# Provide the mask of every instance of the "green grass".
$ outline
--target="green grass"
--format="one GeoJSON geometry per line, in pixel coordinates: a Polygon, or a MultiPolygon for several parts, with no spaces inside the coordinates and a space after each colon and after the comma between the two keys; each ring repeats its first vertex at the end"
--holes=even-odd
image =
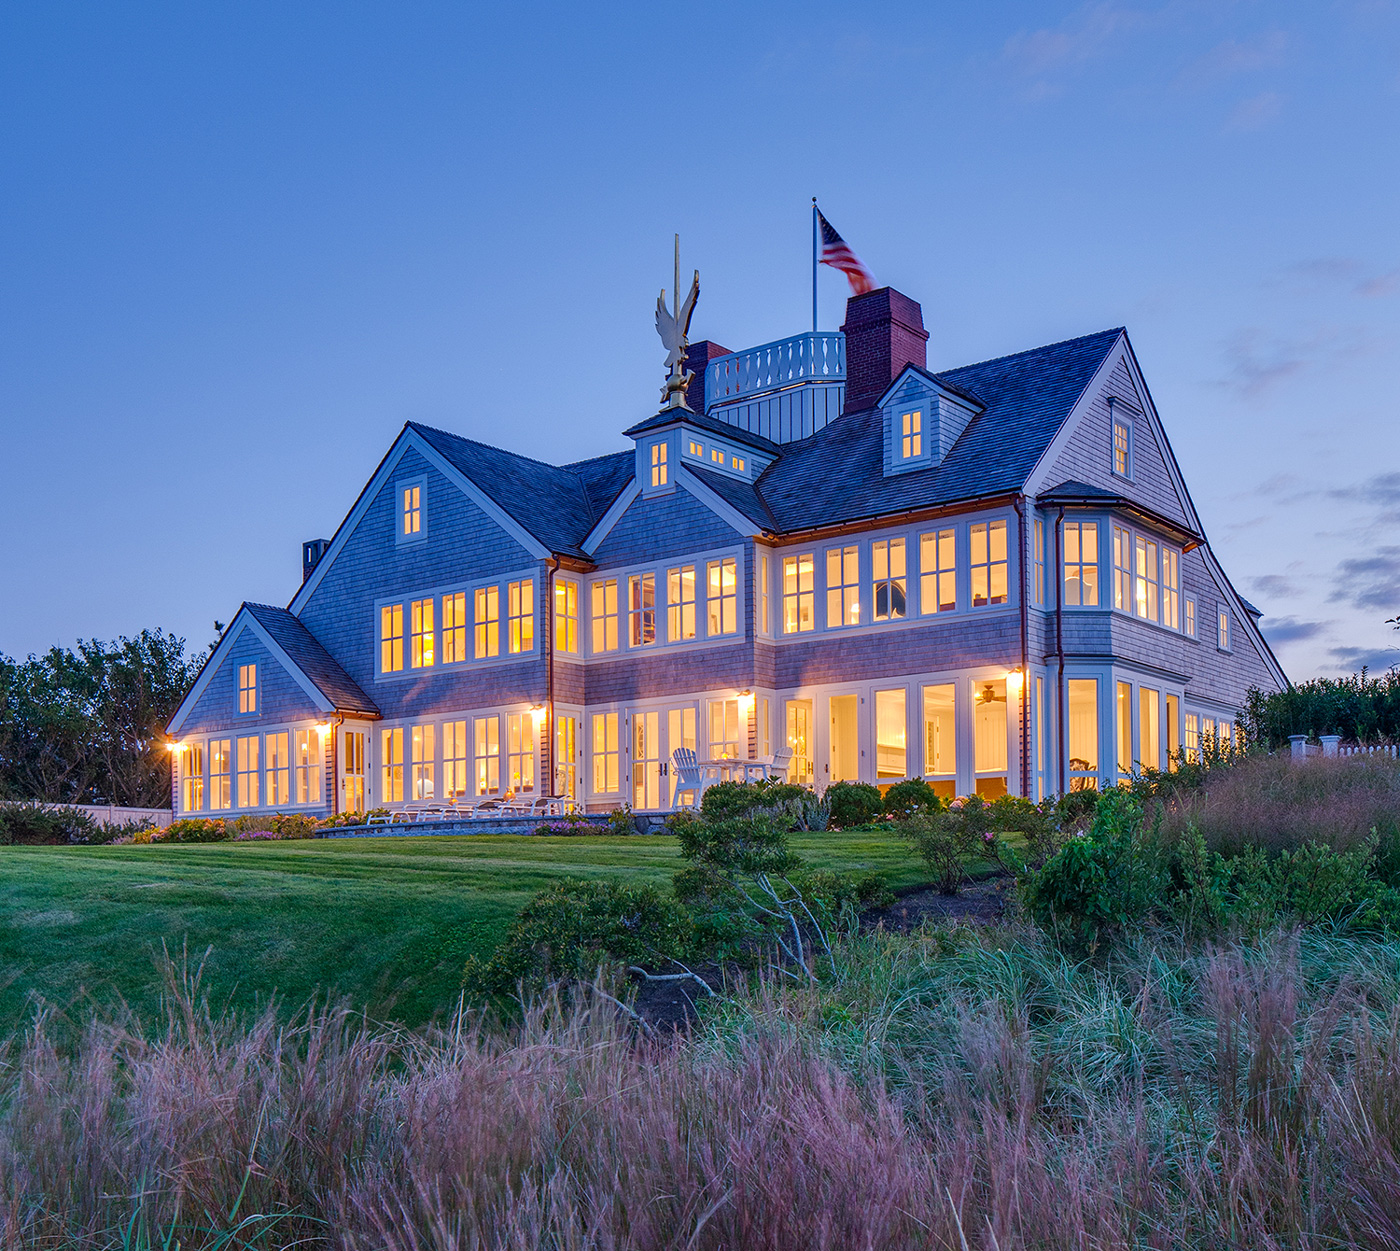
{"type": "MultiPolygon", "coordinates": [[[[295,1005],[316,994],[347,998],[378,1016],[417,1025],[455,1007],[461,965],[469,953],[489,954],[513,916],[534,892],[563,877],[616,878],[666,885],[681,861],[670,837],[438,836],[239,844],[95,847],[0,847],[0,1031],[7,1033],[32,1012],[33,997],[83,1016],[86,1004],[109,1005],[119,999],[150,1020],[159,1004],[161,950],[205,960],[204,986],[212,1002],[249,1009],[276,994],[295,1005]]],[[[908,844],[882,831],[794,835],[791,846],[814,867],[878,873],[894,888],[919,885],[928,875],[908,844]]]]}

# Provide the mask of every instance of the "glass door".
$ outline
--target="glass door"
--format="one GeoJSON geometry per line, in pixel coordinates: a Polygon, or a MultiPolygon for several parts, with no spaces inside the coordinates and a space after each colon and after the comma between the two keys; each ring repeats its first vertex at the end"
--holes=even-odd
{"type": "Polygon", "coordinates": [[[677,792],[679,783],[674,763],[674,752],[681,748],[697,751],[697,717],[696,708],[693,704],[667,710],[667,730],[666,757],[662,768],[668,779],[669,801],[672,809],[680,804],[693,805],[697,798],[692,791],[677,792]]]}
{"type": "Polygon", "coordinates": [[[809,787],[814,784],[814,761],[813,704],[811,700],[791,700],[786,702],[786,743],[792,754],[788,776],[791,782],[809,787]]]}
{"type": "Polygon", "coordinates": [[[632,715],[632,746],[633,810],[638,811],[658,810],[661,806],[662,746],[660,731],[660,713],[655,711],[634,711],[632,715]]]}
{"type": "Polygon", "coordinates": [[[365,736],[362,732],[346,730],[344,734],[344,745],[342,775],[342,811],[349,813],[361,813],[365,811],[365,767],[364,750],[365,736]]]}
{"type": "Polygon", "coordinates": [[[859,781],[859,695],[830,696],[830,749],[829,782],[859,781]]]}
{"type": "Polygon", "coordinates": [[[555,739],[555,780],[552,794],[572,800],[576,799],[576,718],[570,715],[561,715],[556,718],[555,739]]]}

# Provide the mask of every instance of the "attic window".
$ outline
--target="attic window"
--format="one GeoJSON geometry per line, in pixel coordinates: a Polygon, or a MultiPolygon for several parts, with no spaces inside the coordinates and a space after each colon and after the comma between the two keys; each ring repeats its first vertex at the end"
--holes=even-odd
{"type": "Polygon", "coordinates": [[[712,447],[710,455],[712,462],[722,466],[724,465],[726,456],[725,452],[722,448],[712,447]]]}
{"type": "Polygon", "coordinates": [[[1132,426],[1125,420],[1115,415],[1113,421],[1113,470],[1115,474],[1129,479],[1132,475],[1132,426]]]}
{"type": "Polygon", "coordinates": [[[745,470],[745,462],[744,458],[737,456],[730,457],[731,469],[742,472],[745,470]]]}
{"type": "Polygon", "coordinates": [[[704,451],[704,447],[701,442],[694,440],[690,440],[688,444],[688,454],[698,459],[703,459],[704,451]]]}
{"type": "Polygon", "coordinates": [[[426,538],[424,507],[426,500],[426,475],[397,482],[397,511],[396,540],[399,545],[418,542],[426,538]]]}
{"type": "Polygon", "coordinates": [[[922,410],[915,410],[901,414],[901,458],[905,460],[917,458],[922,455],[922,410]]]}
{"type": "Polygon", "coordinates": [[[666,442],[659,442],[651,446],[651,487],[660,487],[668,484],[667,446],[666,442]]]}

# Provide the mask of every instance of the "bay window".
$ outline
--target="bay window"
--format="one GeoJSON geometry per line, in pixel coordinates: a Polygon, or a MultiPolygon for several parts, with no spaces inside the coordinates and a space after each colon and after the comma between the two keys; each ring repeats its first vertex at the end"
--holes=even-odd
{"type": "Polygon", "coordinates": [[[508,650],[512,654],[527,653],[533,651],[535,611],[533,578],[508,583],[507,592],[508,650]]]}
{"type": "Polygon", "coordinates": [[[1099,602],[1098,587],[1098,524],[1094,522],[1065,522],[1063,526],[1063,601],[1066,606],[1097,606],[1099,602]]]}

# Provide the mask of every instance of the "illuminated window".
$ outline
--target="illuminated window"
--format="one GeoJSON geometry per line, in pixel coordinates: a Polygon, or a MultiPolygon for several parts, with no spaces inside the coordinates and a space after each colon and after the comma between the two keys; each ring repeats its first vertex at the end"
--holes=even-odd
{"type": "Polygon", "coordinates": [[[1230,629],[1231,625],[1229,612],[1224,604],[1219,604],[1217,615],[1217,646],[1220,651],[1229,651],[1231,647],[1230,629]]]}
{"type": "Polygon", "coordinates": [[[1180,629],[1180,553],[1164,546],[1161,553],[1161,623],[1174,630],[1180,629]]]}
{"type": "Polygon", "coordinates": [[[1033,563],[1032,586],[1032,602],[1037,606],[1043,606],[1045,598],[1045,549],[1044,524],[1042,519],[1034,518],[1032,530],[1033,563]]]}
{"type": "Polygon", "coordinates": [[[704,452],[704,447],[702,443],[691,439],[688,444],[688,452],[692,457],[703,458],[704,452]]]}
{"type": "Polygon", "coordinates": [[[737,632],[737,582],[736,559],[726,558],[721,560],[709,562],[707,566],[707,589],[708,635],[713,637],[737,632]]]}
{"type": "Polygon", "coordinates": [[[787,747],[793,754],[788,774],[789,780],[801,785],[811,785],[815,778],[814,765],[813,707],[811,700],[791,700],[786,703],[786,713],[787,747]]]}
{"type": "Polygon", "coordinates": [[[970,528],[970,554],[971,600],[973,608],[1007,603],[1008,584],[1007,523],[1002,520],[983,523],[974,523],[970,528]]]}
{"type": "Polygon", "coordinates": [[[225,810],[231,808],[231,774],[232,770],[231,739],[211,740],[209,746],[209,801],[211,810],[225,810]]]}
{"type": "Polygon", "coordinates": [[[533,578],[509,583],[507,588],[508,612],[508,651],[514,655],[533,651],[535,611],[533,591],[533,578]]]}
{"type": "Polygon", "coordinates": [[[874,599],[873,616],[875,621],[901,619],[906,616],[906,579],[905,538],[897,538],[872,542],[872,570],[874,599]]]}
{"type": "Polygon", "coordinates": [[[404,637],[402,605],[382,606],[380,629],[381,650],[380,663],[381,672],[390,673],[402,671],[404,662],[404,637]]]}
{"type": "Polygon", "coordinates": [[[950,683],[923,687],[924,761],[924,774],[940,797],[951,799],[956,795],[956,750],[955,685],[950,683]]]}
{"type": "Polygon", "coordinates": [[[235,745],[237,807],[242,808],[260,807],[260,741],[259,736],[237,737],[235,745]]]}
{"type": "Polygon", "coordinates": [[[1008,721],[1007,682],[1001,679],[996,681],[978,683],[974,700],[974,760],[976,793],[989,801],[1007,793],[1008,763],[1008,721]]]}
{"type": "Polygon", "coordinates": [[[402,728],[381,730],[381,781],[380,802],[385,803],[402,802],[404,789],[404,753],[402,728]]]}
{"type": "Polygon", "coordinates": [[[200,745],[191,745],[183,748],[180,754],[182,813],[200,812],[203,808],[205,790],[204,769],[204,748],[200,745]]]}
{"type": "Polygon", "coordinates": [[[442,727],[442,751],[444,771],[443,784],[443,797],[448,800],[460,798],[471,794],[471,764],[467,721],[461,720],[444,723],[442,727]]]}
{"type": "Polygon", "coordinates": [[[921,611],[925,615],[955,610],[956,606],[956,553],[955,532],[952,528],[920,535],[921,611]]]}
{"type": "Polygon", "coordinates": [[[477,587],[474,593],[474,652],[477,659],[499,656],[500,617],[499,586],[477,587]]]}
{"type": "Polygon", "coordinates": [[[655,616],[655,574],[650,572],[628,576],[628,630],[629,646],[638,648],[656,642],[655,616]]]}
{"type": "Polygon", "coordinates": [[[466,595],[462,592],[442,596],[442,641],[443,663],[456,663],[467,659],[466,641],[467,631],[466,595]]]}
{"type": "Polygon", "coordinates": [[[1168,693],[1165,697],[1166,739],[1167,769],[1174,771],[1180,766],[1180,748],[1179,699],[1174,695],[1168,693]]]}
{"type": "Polygon", "coordinates": [[[297,731],[294,736],[293,749],[293,765],[295,774],[296,804],[313,804],[321,801],[321,773],[322,737],[317,729],[297,731]]]}
{"type": "Polygon", "coordinates": [[[492,716],[484,718],[476,718],[474,722],[474,753],[476,794],[481,795],[500,791],[500,758],[499,717],[492,716]]]}
{"type": "Polygon", "coordinates": [[[1156,622],[1159,612],[1159,566],[1158,543],[1138,534],[1135,545],[1134,608],[1136,616],[1156,622]]]}
{"type": "Polygon", "coordinates": [[[916,458],[922,455],[922,410],[915,410],[901,414],[901,457],[905,460],[916,458]]]}
{"type": "Polygon", "coordinates": [[[555,763],[556,781],[554,789],[556,794],[572,799],[576,798],[576,745],[577,723],[573,716],[561,715],[556,718],[555,735],[555,763]]]}
{"type": "Polygon", "coordinates": [[[1185,758],[1188,763],[1197,763],[1200,758],[1200,735],[1198,714],[1188,712],[1185,716],[1185,758]]]}
{"type": "Polygon", "coordinates": [[[876,780],[901,779],[907,777],[907,693],[904,688],[875,692],[876,745],[876,780]]]}
{"type": "Polygon", "coordinates": [[[1184,599],[1184,633],[1193,639],[1197,636],[1197,606],[1194,598],[1188,597],[1184,599]]]}
{"type": "Polygon", "coordinates": [[[742,756],[747,756],[747,718],[741,715],[740,702],[737,698],[710,701],[708,756],[711,760],[726,759],[738,759],[742,756]]]}
{"type": "Polygon", "coordinates": [[[365,787],[366,783],[365,760],[365,736],[363,732],[346,730],[344,734],[342,763],[343,811],[361,813],[365,811],[365,787]]]}
{"type": "Polygon", "coordinates": [[[592,716],[592,789],[594,794],[609,794],[619,792],[620,785],[619,717],[617,713],[599,713],[592,716]]]}
{"type": "Polygon", "coordinates": [[[770,587],[769,583],[770,571],[769,558],[767,552],[759,552],[757,559],[757,572],[756,577],[758,588],[758,632],[766,636],[771,632],[770,619],[770,587]]]}
{"type": "Polygon", "coordinates": [[[713,463],[723,466],[725,462],[726,456],[724,449],[716,447],[711,447],[710,458],[713,463]]]}
{"type": "Polygon", "coordinates": [[[731,456],[731,469],[742,472],[745,470],[745,459],[738,456],[731,456]]]}
{"type": "Polygon", "coordinates": [[[668,640],[673,642],[694,639],[696,635],[696,577],[693,565],[668,569],[667,581],[668,640]]]}
{"type": "Polygon", "coordinates": [[[860,616],[858,567],[859,563],[859,547],[854,545],[849,547],[828,549],[826,555],[827,612],[826,623],[828,628],[857,624],[860,616]]]}
{"type": "Polygon", "coordinates": [[[1157,770],[1161,769],[1160,744],[1160,720],[1161,716],[1160,693],[1155,689],[1139,687],[1139,763],[1142,768],[1157,770]]]}
{"type": "Polygon", "coordinates": [[[523,791],[532,791],[535,787],[535,763],[534,718],[533,713],[507,714],[507,776],[509,789],[517,794],[523,791]]]}
{"type": "Polygon", "coordinates": [[[1064,562],[1063,601],[1066,606],[1097,606],[1099,602],[1098,587],[1098,526],[1096,522],[1065,522],[1063,528],[1064,562]]]}
{"type": "Polygon", "coordinates": [[[1116,474],[1126,477],[1131,477],[1132,465],[1132,429],[1130,424],[1116,416],[1113,421],[1113,469],[1116,474]]]}
{"type": "Polygon", "coordinates": [[[667,457],[668,445],[662,441],[651,446],[651,487],[658,487],[668,484],[668,472],[667,457]]]}
{"type": "Polygon", "coordinates": [[[407,538],[420,534],[422,518],[421,513],[421,485],[417,484],[402,487],[400,495],[400,539],[407,538]]]}
{"type": "Polygon", "coordinates": [[[433,667],[435,655],[434,599],[423,599],[410,603],[410,665],[414,668],[433,667]]]}
{"type": "Polygon", "coordinates": [[[436,729],[433,724],[412,727],[410,733],[411,792],[413,800],[423,800],[436,798],[436,729]]]}
{"type": "Polygon", "coordinates": [[[1126,612],[1131,611],[1131,534],[1124,528],[1114,524],[1112,528],[1114,575],[1114,598],[1113,607],[1126,612]]]}
{"type": "Polygon", "coordinates": [[[1120,780],[1126,780],[1132,771],[1133,761],[1133,749],[1131,685],[1120,681],[1116,688],[1117,766],[1120,780]]]}
{"type": "Polygon", "coordinates": [[[785,634],[813,631],[814,627],[814,553],[807,553],[783,558],[783,630],[785,634]]]}
{"type": "Polygon", "coordinates": [[[578,654],[578,582],[567,579],[557,579],[554,586],[555,647],[557,651],[567,654],[578,654]]]}
{"type": "Polygon", "coordinates": [[[238,676],[238,706],[240,714],[252,714],[257,712],[258,703],[257,692],[257,664],[252,664],[239,665],[238,676]]]}
{"type": "Polygon", "coordinates": [[[1099,770],[1099,737],[1098,680],[1093,678],[1077,678],[1067,680],[1067,721],[1069,790],[1097,790],[1099,770]]]}
{"type": "Polygon", "coordinates": [[[617,650],[619,643],[618,612],[618,587],[615,578],[591,583],[592,617],[591,628],[592,650],[595,654],[617,650]]]}
{"type": "Polygon", "coordinates": [[[276,807],[286,806],[290,801],[290,791],[291,771],[289,751],[289,735],[285,732],[267,734],[265,743],[266,805],[276,807]]]}

